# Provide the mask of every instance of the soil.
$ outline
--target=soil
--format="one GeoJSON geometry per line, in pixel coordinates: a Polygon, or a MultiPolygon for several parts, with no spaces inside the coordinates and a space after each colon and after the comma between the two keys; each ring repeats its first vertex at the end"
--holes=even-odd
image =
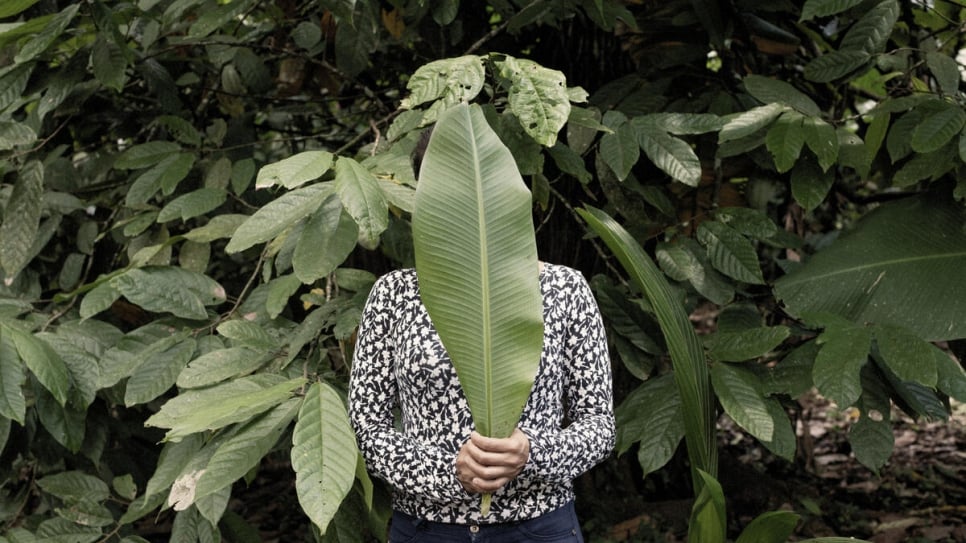
{"type": "MultiPolygon", "coordinates": [[[[954,404],[949,421],[917,422],[899,412],[893,413],[895,446],[891,458],[877,474],[859,463],[851,452],[847,436],[853,413],[838,411],[820,397],[810,397],[798,427],[800,457],[793,463],[773,456],[755,441],[724,420],[720,426],[721,448],[719,475],[727,501],[730,534],[737,534],[752,518],[764,512],[781,509],[794,511],[802,517],[791,541],[826,536],[849,536],[877,543],[966,543],[966,404],[954,404]]],[[[591,534],[590,540],[669,543],[685,541],[691,500],[677,497],[640,504],[642,513],[610,526],[605,533],[591,534]]]]}

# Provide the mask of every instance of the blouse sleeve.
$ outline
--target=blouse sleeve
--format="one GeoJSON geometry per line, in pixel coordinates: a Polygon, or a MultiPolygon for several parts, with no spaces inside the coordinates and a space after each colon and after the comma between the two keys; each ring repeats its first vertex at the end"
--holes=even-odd
{"type": "Polygon", "coordinates": [[[399,303],[397,291],[392,282],[384,276],[377,281],[369,295],[362,316],[351,368],[349,394],[349,414],[360,449],[370,473],[386,481],[398,490],[445,501],[461,497],[462,489],[455,475],[455,452],[445,450],[441,447],[423,445],[395,428],[394,411],[398,406],[398,390],[393,368],[394,346],[392,331],[399,303]]]}
{"type": "Polygon", "coordinates": [[[525,470],[529,476],[557,482],[567,482],[593,467],[612,451],[615,441],[615,427],[613,406],[611,369],[605,333],[600,312],[589,286],[582,275],[578,274],[569,313],[568,336],[566,342],[567,369],[565,386],[570,424],[558,432],[538,431],[526,428],[521,428],[531,439],[530,459],[525,470]]]}

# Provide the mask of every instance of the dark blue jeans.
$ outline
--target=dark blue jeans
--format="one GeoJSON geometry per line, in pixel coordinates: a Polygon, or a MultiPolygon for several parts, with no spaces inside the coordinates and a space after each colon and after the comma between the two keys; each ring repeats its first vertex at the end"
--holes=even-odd
{"type": "Polygon", "coordinates": [[[535,518],[517,522],[475,525],[451,524],[432,522],[414,517],[394,510],[390,528],[389,543],[555,543],[584,543],[574,508],[574,504],[571,502],[555,510],[535,518]]]}

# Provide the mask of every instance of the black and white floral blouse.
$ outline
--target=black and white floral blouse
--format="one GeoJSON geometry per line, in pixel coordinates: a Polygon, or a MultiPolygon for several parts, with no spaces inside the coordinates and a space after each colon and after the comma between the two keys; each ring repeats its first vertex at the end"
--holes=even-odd
{"type": "Polygon", "coordinates": [[[494,494],[489,516],[480,517],[480,496],[467,493],[455,477],[455,461],[458,451],[474,428],[471,415],[454,369],[419,297],[415,269],[396,270],[380,277],[372,289],[362,316],[350,379],[349,405],[350,417],[369,471],[393,486],[393,508],[430,521],[453,523],[491,523],[528,519],[550,511],[573,499],[572,480],[607,456],[615,443],[610,362],[599,310],[583,275],[566,266],[546,264],[539,278],[543,297],[544,341],[538,375],[518,425],[530,439],[530,459],[520,475],[494,494]],[[396,425],[397,408],[402,424],[396,425]]]}

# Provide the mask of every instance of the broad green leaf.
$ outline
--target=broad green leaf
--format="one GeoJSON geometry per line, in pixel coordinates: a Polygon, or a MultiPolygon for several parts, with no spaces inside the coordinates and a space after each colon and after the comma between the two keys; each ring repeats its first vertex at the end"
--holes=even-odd
{"type": "Polygon", "coordinates": [[[954,136],[958,136],[966,123],[966,109],[956,104],[949,104],[937,111],[926,115],[912,133],[911,146],[914,151],[925,154],[940,149],[952,140],[954,136]]]}
{"type": "Polygon", "coordinates": [[[961,79],[959,64],[956,60],[946,54],[936,51],[927,51],[925,54],[927,66],[932,73],[941,91],[948,96],[956,96],[961,79]]]}
{"type": "Polygon", "coordinates": [[[257,369],[266,362],[267,358],[264,353],[245,347],[230,347],[209,352],[193,360],[178,374],[176,384],[181,388],[195,388],[208,386],[230,378],[249,374],[257,369]]]}
{"type": "Polygon", "coordinates": [[[149,311],[168,312],[180,317],[191,319],[207,319],[206,306],[219,304],[225,301],[225,291],[219,284],[205,275],[180,268],[168,266],[158,266],[132,269],[112,279],[112,285],[130,301],[149,311]]]}
{"type": "Polygon", "coordinates": [[[878,471],[888,460],[892,456],[894,441],[891,419],[891,406],[890,394],[885,387],[885,383],[874,377],[869,376],[873,372],[867,372],[863,377],[864,389],[859,404],[859,418],[851,426],[849,433],[849,441],[857,460],[865,466],[874,471],[878,471]]]}
{"type": "Polygon", "coordinates": [[[850,327],[848,328],[828,328],[819,336],[818,341],[821,346],[813,367],[813,378],[815,386],[822,395],[834,402],[843,410],[857,401],[862,391],[860,373],[868,358],[872,337],[871,330],[866,328],[850,327]]]}
{"type": "Polygon", "coordinates": [[[802,123],[802,129],[805,143],[816,156],[823,172],[828,171],[836,162],[839,152],[839,140],[834,127],[818,117],[805,117],[802,123]]]}
{"type": "Polygon", "coordinates": [[[865,142],[868,153],[867,160],[871,164],[881,148],[882,144],[885,140],[891,119],[891,114],[886,112],[873,115],[865,135],[865,142]]]}
{"type": "Polygon", "coordinates": [[[152,496],[166,493],[178,477],[186,468],[201,449],[206,437],[198,434],[187,437],[179,442],[168,442],[164,444],[157,462],[155,470],[151,477],[146,484],[145,491],[145,496],[152,496]]]}
{"type": "Polygon", "coordinates": [[[102,538],[103,534],[101,528],[93,526],[83,526],[68,519],[55,517],[44,521],[37,527],[36,534],[38,543],[54,542],[87,543],[92,543],[102,538]]]}
{"type": "Polygon", "coordinates": [[[742,80],[745,88],[751,95],[764,104],[776,102],[790,107],[805,115],[812,117],[818,117],[822,112],[813,99],[803,93],[787,82],[751,73],[742,80]]]}
{"type": "Polygon", "coordinates": [[[606,213],[589,205],[577,212],[602,239],[619,260],[638,288],[645,293],[652,306],[660,324],[671,357],[675,380],[682,403],[687,450],[692,470],[692,484],[696,493],[701,490],[700,472],[717,473],[717,446],[715,440],[715,409],[705,357],[698,338],[683,306],[658,268],[633,237],[606,213]]]}
{"type": "Polygon", "coordinates": [[[35,482],[45,492],[61,499],[68,503],[75,503],[85,500],[100,502],[107,500],[111,495],[109,486],[102,479],[81,471],[74,470],[56,473],[42,477],[35,482]]]}
{"type": "Polygon", "coordinates": [[[410,109],[421,104],[441,99],[444,104],[448,106],[472,100],[483,88],[485,73],[481,56],[469,55],[460,57],[438,60],[426,64],[417,69],[406,84],[411,95],[402,100],[400,107],[404,109],[410,109]]]}
{"type": "Polygon", "coordinates": [[[638,460],[643,471],[642,478],[664,466],[672,457],[685,434],[681,400],[672,374],[668,373],[658,377],[647,380],[630,394],[615,411],[616,426],[618,430],[616,450],[620,455],[626,452],[634,443],[639,442],[638,460]]]}
{"type": "Polygon", "coordinates": [[[620,126],[612,133],[602,136],[599,146],[599,151],[602,158],[612,170],[619,180],[623,181],[630,172],[631,168],[637,163],[640,153],[640,147],[633,127],[625,123],[620,126]]]}
{"type": "Polygon", "coordinates": [[[656,129],[652,130],[638,128],[637,133],[638,142],[650,160],[673,179],[694,187],[699,184],[702,171],[700,161],[691,146],[683,140],[656,129]]]}
{"type": "Polygon", "coordinates": [[[42,29],[19,47],[13,61],[17,63],[26,63],[44,53],[65,30],[79,10],[80,4],[72,3],[55,15],[44,25],[42,29]]]}
{"type": "Polygon", "coordinates": [[[861,51],[871,56],[882,52],[898,19],[900,8],[898,0],[883,0],[863,14],[861,18],[849,29],[839,46],[841,51],[861,51]]]}
{"type": "Polygon", "coordinates": [[[935,347],[932,351],[934,358],[934,363],[937,369],[937,389],[960,402],[966,402],[966,373],[960,363],[944,352],[935,347]]]}
{"type": "Polygon", "coordinates": [[[582,184],[586,185],[594,178],[587,170],[583,158],[575,153],[571,148],[561,142],[558,142],[548,150],[549,155],[553,158],[555,164],[561,171],[574,177],[582,184]]]}
{"type": "Polygon", "coordinates": [[[388,227],[388,204],[380,186],[374,175],[356,161],[346,157],[340,157],[335,166],[335,190],[341,200],[342,204],[358,225],[360,242],[364,247],[373,248],[378,244],[379,235],[388,227]]]}
{"type": "Polygon", "coordinates": [[[125,203],[131,207],[137,207],[148,202],[158,191],[162,191],[165,195],[170,195],[180,182],[185,179],[193,167],[196,157],[194,153],[171,153],[161,159],[135,178],[125,198],[125,203]]]}
{"type": "Polygon", "coordinates": [[[934,388],[937,383],[937,369],[935,363],[934,346],[901,327],[886,325],[879,325],[874,327],[874,336],[881,357],[889,368],[903,381],[912,381],[934,388]]]}
{"type": "Polygon", "coordinates": [[[26,377],[20,357],[12,340],[8,338],[5,330],[0,327],[0,416],[18,422],[21,426],[25,424],[26,402],[23,392],[23,387],[26,377]]]}
{"type": "Polygon", "coordinates": [[[740,366],[726,363],[717,363],[712,366],[710,374],[715,393],[726,413],[741,427],[761,441],[772,441],[774,432],[774,422],[765,403],[761,390],[760,383],[755,375],[748,370],[740,366]]]}
{"type": "Polygon", "coordinates": [[[749,110],[727,118],[719,133],[718,144],[740,139],[755,133],[772,123],[782,112],[786,110],[786,106],[778,103],[770,103],[763,106],[756,107],[749,110]]]}
{"type": "Polygon", "coordinates": [[[698,229],[698,239],[706,247],[709,258],[716,269],[737,280],[754,284],[763,284],[764,282],[757,254],[751,242],[737,231],[724,223],[717,221],[706,221],[701,223],[698,229]]]}
{"type": "Polygon", "coordinates": [[[0,71],[0,104],[0,111],[2,111],[12,104],[21,99],[26,88],[33,70],[33,65],[29,64],[14,67],[12,70],[6,70],[0,71]]]}
{"type": "Polygon", "coordinates": [[[682,135],[702,134],[721,130],[726,122],[720,117],[713,114],[678,113],[654,113],[633,118],[631,122],[635,125],[635,129],[641,129],[646,126],[654,127],[669,134],[682,135]]]}
{"type": "Polygon", "coordinates": [[[721,207],[715,213],[715,218],[722,223],[726,224],[747,237],[760,240],[766,240],[774,237],[780,233],[780,229],[764,212],[748,207],[721,207]]]}
{"type": "Polygon", "coordinates": [[[166,129],[175,139],[182,143],[193,146],[199,146],[202,141],[202,137],[199,131],[187,120],[181,117],[173,115],[161,115],[154,121],[166,129]]]}
{"type": "Polygon", "coordinates": [[[870,53],[859,50],[841,50],[831,52],[818,57],[809,62],[805,67],[804,74],[807,79],[819,83],[829,83],[846,76],[866,65],[871,59],[870,53]]]}
{"type": "Polygon", "coordinates": [[[270,409],[291,397],[292,391],[302,385],[306,380],[299,378],[283,381],[281,377],[266,375],[256,375],[237,379],[212,387],[184,392],[166,402],[159,411],[146,420],[145,425],[171,429],[165,434],[165,441],[177,441],[193,433],[221,428],[233,423],[247,420],[254,416],[270,409]]]}
{"type": "Polygon", "coordinates": [[[786,172],[793,167],[799,156],[805,142],[803,126],[804,117],[795,111],[786,111],[775,121],[769,129],[766,136],[766,146],[772,155],[779,173],[786,172]]]}
{"type": "Polygon", "coordinates": [[[724,305],[731,301],[734,295],[734,288],[728,281],[713,268],[704,251],[698,243],[690,238],[678,240],[674,243],[659,244],[655,256],[661,268],[672,279],[690,282],[697,292],[717,304],[724,305]]]}
{"type": "Polygon", "coordinates": [[[157,398],[174,385],[177,378],[194,354],[196,346],[196,340],[187,337],[175,343],[165,350],[154,352],[135,369],[128,380],[125,388],[124,403],[128,407],[149,402],[157,398]]]}
{"type": "Polygon", "coordinates": [[[785,543],[795,530],[801,517],[792,511],[769,511],[755,518],[744,528],[735,543],[785,543]]]}
{"type": "Polygon", "coordinates": [[[500,76],[507,81],[509,105],[523,128],[534,140],[547,147],[553,147],[557,139],[557,134],[567,121],[570,111],[570,101],[566,86],[566,78],[562,72],[546,68],[530,60],[505,56],[500,60],[495,61],[500,76]]]}
{"type": "Polygon", "coordinates": [[[4,338],[10,338],[23,362],[44,388],[48,390],[61,407],[67,402],[67,395],[70,385],[70,379],[67,367],[62,359],[45,341],[22,329],[19,324],[8,322],[0,322],[0,334],[4,338]]]}
{"type": "Polygon", "coordinates": [[[239,252],[255,245],[272,239],[316,210],[333,191],[332,185],[328,183],[318,183],[290,191],[262,207],[237,228],[225,249],[229,253],[239,252]]]}
{"type": "Polygon", "coordinates": [[[34,254],[32,249],[37,237],[41,218],[42,198],[44,191],[44,166],[38,161],[29,161],[21,170],[5,208],[0,226],[0,262],[7,278],[13,278],[26,266],[34,254]]]}
{"type": "Polygon", "coordinates": [[[720,330],[708,336],[705,342],[711,358],[725,362],[735,362],[749,360],[764,355],[782,343],[791,334],[790,329],[784,326],[774,326],[729,332],[720,330]]]}
{"type": "Polygon", "coordinates": [[[790,462],[794,460],[798,439],[792,424],[781,402],[774,398],[768,397],[763,399],[773,422],[774,429],[771,440],[762,440],[762,443],[774,454],[790,462]]]}
{"type": "Polygon", "coordinates": [[[127,61],[123,51],[114,40],[102,34],[95,42],[91,52],[91,62],[95,78],[103,85],[116,91],[121,92],[127,79],[126,75],[127,61]]]}
{"type": "Polygon", "coordinates": [[[929,179],[937,179],[957,165],[952,159],[950,146],[946,146],[926,154],[916,154],[902,165],[893,175],[891,181],[892,186],[899,188],[909,187],[921,181],[929,179]]]}
{"type": "Polygon", "coordinates": [[[810,341],[797,347],[777,363],[769,367],[762,377],[762,390],[767,395],[783,394],[796,398],[809,391],[813,386],[813,366],[820,348],[816,341],[810,341]]]}
{"type": "Polygon", "coordinates": [[[834,182],[834,171],[824,172],[812,162],[807,161],[800,164],[792,170],[790,183],[793,197],[806,211],[810,211],[818,207],[825,199],[834,182]]]}
{"type": "Polygon", "coordinates": [[[101,283],[87,293],[81,302],[79,313],[82,319],[87,319],[111,307],[113,303],[121,297],[121,293],[109,280],[101,283]]]}
{"type": "Polygon", "coordinates": [[[37,139],[37,134],[29,125],[18,122],[6,121],[0,121],[0,150],[9,150],[19,146],[24,146],[34,143],[37,139]]]}
{"type": "Polygon", "coordinates": [[[7,0],[0,8],[0,18],[7,18],[19,14],[38,2],[40,0],[7,0]]]}
{"type": "Polygon", "coordinates": [[[35,401],[35,410],[43,427],[54,440],[70,452],[75,453],[79,452],[84,442],[87,421],[85,411],[76,409],[69,403],[62,404],[56,399],[44,388],[35,387],[33,394],[35,401]]]}
{"type": "Polygon", "coordinates": [[[262,460],[274,447],[283,433],[298,413],[302,400],[297,398],[292,398],[245,424],[235,433],[220,445],[206,465],[204,472],[198,480],[193,500],[197,501],[230,485],[259,464],[262,460]]]}
{"type": "Polygon", "coordinates": [[[357,224],[344,208],[338,195],[331,195],[308,219],[296,245],[292,263],[295,274],[302,283],[309,284],[328,275],[342,264],[356,246],[359,230],[357,224]]]}
{"type": "Polygon", "coordinates": [[[852,8],[865,0],[806,0],[802,9],[800,21],[806,21],[816,17],[824,17],[840,13],[852,8]]]}
{"type": "Polygon", "coordinates": [[[178,153],[181,151],[181,146],[174,142],[168,141],[152,141],[133,146],[120,154],[115,161],[114,167],[120,169],[139,169],[154,166],[162,160],[178,153]]]}
{"type": "Polygon", "coordinates": [[[273,319],[283,312],[288,305],[290,299],[298,290],[302,285],[302,281],[294,274],[289,274],[275,279],[268,283],[268,295],[265,303],[265,307],[269,317],[273,319]]]}
{"type": "Polygon", "coordinates": [[[727,520],[723,490],[714,476],[699,469],[700,489],[693,504],[688,528],[688,542],[693,543],[720,543],[725,541],[726,534],[727,520]]]}
{"type": "Polygon", "coordinates": [[[960,281],[966,260],[966,213],[961,206],[940,194],[927,194],[883,204],[860,219],[853,229],[844,233],[833,243],[815,254],[800,267],[775,281],[775,293],[791,315],[822,311],[832,312],[858,323],[890,324],[906,328],[926,341],[939,341],[966,337],[966,320],[961,318],[966,310],[966,282],[960,281]]]}
{"type": "Polygon", "coordinates": [[[242,319],[232,319],[223,322],[218,325],[217,330],[219,334],[236,342],[241,345],[253,348],[257,350],[267,351],[278,348],[280,342],[262,324],[242,319]]]}
{"type": "Polygon", "coordinates": [[[517,170],[513,157],[487,123],[479,106],[460,105],[445,112],[435,128],[420,170],[413,224],[413,238],[420,294],[456,369],[478,431],[486,436],[507,437],[515,428],[530,391],[540,357],[543,336],[542,307],[530,194],[517,170]]]}
{"type": "Polygon", "coordinates": [[[886,139],[886,147],[893,164],[909,155],[912,151],[910,135],[913,133],[923,118],[923,110],[919,109],[914,109],[900,116],[892,125],[889,129],[886,139]]]}
{"type": "Polygon", "coordinates": [[[186,193],[169,202],[160,212],[157,218],[157,222],[161,223],[180,218],[183,221],[211,212],[225,202],[227,194],[223,189],[211,188],[202,188],[186,193]]]}
{"type": "Polygon", "coordinates": [[[333,164],[334,156],[330,152],[317,150],[315,151],[305,151],[279,161],[262,167],[258,172],[256,179],[256,188],[260,189],[278,185],[291,189],[298,187],[307,182],[317,179],[330,170],[333,164]]]}
{"type": "Polygon", "coordinates": [[[199,243],[208,243],[219,239],[230,238],[242,223],[250,217],[246,215],[236,214],[226,214],[212,217],[204,226],[195,228],[184,234],[185,238],[191,241],[199,243]]]}
{"type": "Polygon", "coordinates": [[[358,455],[354,434],[341,397],[331,386],[323,382],[315,382],[307,391],[299,412],[292,438],[291,460],[296,476],[296,488],[300,504],[307,515],[323,534],[341,504],[352,487],[358,455]]]}
{"type": "Polygon", "coordinates": [[[255,2],[255,0],[237,0],[232,2],[221,4],[216,4],[208,9],[202,10],[188,30],[188,36],[192,38],[202,38],[225,27],[249,10],[255,2]]]}

